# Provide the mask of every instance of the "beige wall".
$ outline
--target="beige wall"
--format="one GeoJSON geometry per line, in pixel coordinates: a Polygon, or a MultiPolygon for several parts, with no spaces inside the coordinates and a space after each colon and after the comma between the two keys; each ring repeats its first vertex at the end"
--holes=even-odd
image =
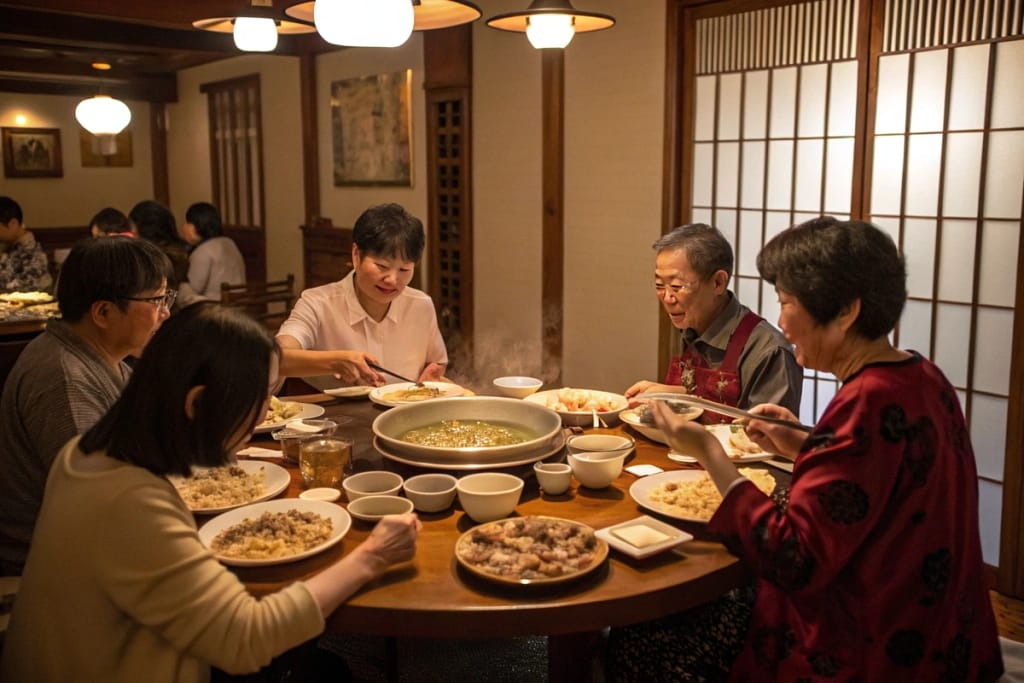
{"type": "Polygon", "coordinates": [[[60,128],[63,171],[63,178],[9,178],[0,174],[0,195],[12,196],[22,207],[28,227],[49,227],[82,226],[101,208],[112,206],[127,213],[136,202],[152,197],[152,182],[148,102],[126,101],[132,112],[132,122],[129,126],[132,136],[133,166],[112,168],[82,166],[79,136],[80,127],[74,117],[74,111],[81,97],[4,93],[0,105],[0,127],[60,128]],[[24,123],[18,123],[18,116],[24,116],[24,123]]]}

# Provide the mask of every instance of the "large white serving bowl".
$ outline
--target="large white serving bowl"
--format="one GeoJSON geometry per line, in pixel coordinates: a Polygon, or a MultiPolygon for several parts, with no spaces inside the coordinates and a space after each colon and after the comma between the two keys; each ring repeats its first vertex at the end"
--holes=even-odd
{"type": "Polygon", "coordinates": [[[514,510],[519,501],[524,485],[524,480],[513,475],[495,472],[483,472],[462,476],[456,485],[459,502],[466,514],[475,521],[483,523],[509,516],[514,510]]]}
{"type": "MultiPolygon", "coordinates": [[[[538,404],[556,412],[561,418],[563,425],[571,427],[575,426],[588,427],[593,425],[595,412],[591,410],[572,411],[560,410],[555,407],[559,402],[561,392],[573,389],[570,388],[564,388],[541,391],[528,396],[522,401],[538,404]]],[[[619,413],[628,407],[628,401],[624,395],[597,390],[575,389],[610,407],[596,411],[596,416],[610,427],[617,421],[619,413]]]]}
{"type": "Polygon", "coordinates": [[[405,496],[412,501],[417,510],[430,513],[446,510],[455,500],[457,479],[452,475],[437,473],[429,473],[414,476],[406,479],[403,485],[405,496]]]}
{"type": "Polygon", "coordinates": [[[536,378],[525,376],[506,376],[495,378],[492,382],[498,392],[505,396],[522,399],[538,391],[543,384],[542,380],[536,378]]]}
{"type": "Polygon", "coordinates": [[[629,451],[613,451],[611,452],[592,452],[570,453],[567,456],[568,461],[577,480],[585,487],[595,489],[605,488],[618,478],[622,471],[624,461],[629,451]]]}
{"type": "Polygon", "coordinates": [[[359,498],[371,495],[397,495],[403,486],[403,477],[393,472],[382,470],[367,471],[345,477],[341,483],[349,502],[353,502],[359,498]]]}

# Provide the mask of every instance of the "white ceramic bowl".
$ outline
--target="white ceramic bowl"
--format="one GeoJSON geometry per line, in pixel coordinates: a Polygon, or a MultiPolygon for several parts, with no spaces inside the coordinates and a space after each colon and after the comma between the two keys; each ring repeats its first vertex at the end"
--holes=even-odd
{"type": "Polygon", "coordinates": [[[452,475],[434,473],[413,476],[406,480],[403,485],[405,495],[414,505],[416,509],[422,512],[438,512],[446,509],[451,506],[455,498],[457,479],[452,475]]]}
{"type": "Polygon", "coordinates": [[[508,474],[495,472],[483,472],[463,476],[457,482],[456,488],[460,504],[468,516],[478,522],[489,522],[509,516],[517,506],[524,484],[524,479],[508,474]]]}
{"type": "Polygon", "coordinates": [[[550,495],[559,495],[565,492],[571,486],[572,471],[570,465],[563,463],[534,463],[533,469],[539,485],[544,493],[550,495]]]}
{"type": "Polygon", "coordinates": [[[505,396],[515,398],[524,398],[538,391],[543,384],[542,380],[536,378],[524,376],[505,376],[493,379],[493,384],[500,393],[505,396]]]}
{"type": "Polygon", "coordinates": [[[595,489],[605,488],[617,479],[622,471],[624,461],[629,451],[614,451],[612,452],[596,452],[570,453],[567,457],[575,478],[585,487],[595,489]]]}
{"type": "Polygon", "coordinates": [[[370,495],[361,497],[349,503],[347,510],[353,517],[366,521],[376,521],[385,516],[408,513],[413,510],[413,502],[403,497],[392,495],[370,495]]]}
{"type": "Polygon", "coordinates": [[[378,470],[363,472],[345,477],[342,482],[342,486],[345,491],[348,501],[353,502],[362,497],[372,495],[397,495],[403,485],[403,479],[400,475],[387,471],[378,470]]]}
{"type": "Polygon", "coordinates": [[[594,412],[590,410],[564,410],[559,407],[568,399],[575,405],[582,404],[581,399],[587,399],[602,406],[605,410],[596,410],[596,416],[608,426],[613,426],[618,419],[618,414],[628,407],[628,401],[624,395],[597,390],[566,388],[541,391],[528,396],[523,400],[541,405],[555,411],[561,418],[564,426],[592,427],[594,423],[594,412]]]}
{"type": "Polygon", "coordinates": [[[298,497],[307,500],[319,500],[329,502],[334,502],[340,498],[341,493],[338,489],[329,487],[317,487],[301,492],[298,497]]]}
{"type": "Polygon", "coordinates": [[[636,446],[633,438],[625,435],[593,433],[591,434],[578,434],[569,436],[566,441],[566,448],[569,453],[601,453],[613,455],[627,455],[636,446]]]}

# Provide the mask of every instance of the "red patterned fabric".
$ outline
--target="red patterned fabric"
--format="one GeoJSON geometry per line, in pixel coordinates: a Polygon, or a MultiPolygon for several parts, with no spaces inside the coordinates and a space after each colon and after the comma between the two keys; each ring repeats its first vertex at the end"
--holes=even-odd
{"type": "Polygon", "coordinates": [[[935,365],[917,355],[906,362],[870,365],[844,383],[804,445],[794,469],[788,507],[784,511],[748,482],[734,487],[708,525],[759,577],[758,596],[746,646],[731,672],[734,680],[993,681],[1003,672],[996,627],[985,583],[978,527],[978,487],[974,455],[955,391],[935,365]]]}

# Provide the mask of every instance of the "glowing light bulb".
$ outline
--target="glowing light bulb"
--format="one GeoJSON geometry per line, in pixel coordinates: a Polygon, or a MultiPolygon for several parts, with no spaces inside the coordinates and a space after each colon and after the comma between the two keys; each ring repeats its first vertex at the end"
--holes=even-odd
{"type": "Polygon", "coordinates": [[[239,49],[244,51],[265,52],[273,51],[276,47],[278,42],[277,27],[273,19],[265,18],[240,16],[235,19],[233,31],[234,42],[239,49]]]}
{"type": "Polygon", "coordinates": [[[549,48],[565,48],[572,39],[575,33],[572,16],[561,14],[536,14],[530,16],[527,21],[526,34],[533,47],[538,49],[549,48]]]}
{"type": "Polygon", "coordinates": [[[314,22],[319,33],[327,42],[338,45],[370,47],[396,47],[405,43],[411,35],[415,18],[411,0],[317,0],[313,8],[314,22]]]}

